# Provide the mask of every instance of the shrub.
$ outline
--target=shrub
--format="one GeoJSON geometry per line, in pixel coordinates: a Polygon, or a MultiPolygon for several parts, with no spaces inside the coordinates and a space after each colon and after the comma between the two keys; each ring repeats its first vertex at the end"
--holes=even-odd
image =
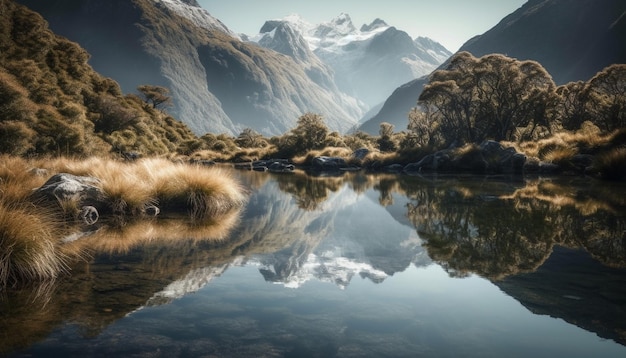
{"type": "Polygon", "coordinates": [[[36,135],[35,131],[28,127],[25,123],[17,121],[6,121],[4,122],[0,122],[0,153],[12,154],[20,156],[32,151],[34,148],[33,143],[36,135]]]}

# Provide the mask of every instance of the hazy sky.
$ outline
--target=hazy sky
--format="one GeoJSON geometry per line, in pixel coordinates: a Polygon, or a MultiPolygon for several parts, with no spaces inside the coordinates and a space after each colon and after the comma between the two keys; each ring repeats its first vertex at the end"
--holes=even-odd
{"type": "Polygon", "coordinates": [[[443,44],[448,50],[454,52],[466,41],[476,35],[482,34],[494,26],[504,17],[519,8],[527,0],[355,0],[310,0],[306,1],[284,0],[198,0],[198,3],[235,32],[256,35],[266,20],[282,18],[293,13],[297,13],[310,23],[316,24],[329,21],[343,12],[349,14],[354,24],[358,29],[365,23],[370,24],[376,17],[385,20],[388,24],[406,32],[413,38],[420,36],[428,37],[443,44]]]}

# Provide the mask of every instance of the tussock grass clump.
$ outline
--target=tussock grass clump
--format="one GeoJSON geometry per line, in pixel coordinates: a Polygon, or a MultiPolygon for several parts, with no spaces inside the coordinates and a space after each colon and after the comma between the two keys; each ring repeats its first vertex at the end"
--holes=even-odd
{"type": "Polygon", "coordinates": [[[22,207],[12,207],[0,201],[0,287],[14,286],[20,283],[53,279],[66,269],[67,258],[61,250],[56,250],[60,234],[53,218],[22,207]]]}
{"type": "Polygon", "coordinates": [[[363,166],[367,168],[377,168],[386,166],[398,163],[398,153],[384,153],[377,151],[373,151],[366,156],[363,161],[363,166]]]}
{"type": "Polygon", "coordinates": [[[241,186],[231,178],[229,174],[221,168],[208,168],[198,165],[191,165],[179,164],[156,159],[141,161],[140,164],[142,169],[139,177],[144,179],[152,190],[155,199],[163,212],[179,212],[186,209],[192,218],[203,220],[212,216],[221,215],[241,206],[245,201],[246,196],[241,186]]]}

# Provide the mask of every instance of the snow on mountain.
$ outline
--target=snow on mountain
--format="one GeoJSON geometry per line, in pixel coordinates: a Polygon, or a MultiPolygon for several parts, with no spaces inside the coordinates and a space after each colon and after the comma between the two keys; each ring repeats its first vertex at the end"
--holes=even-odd
{"type": "Polygon", "coordinates": [[[205,9],[198,4],[196,0],[153,0],[158,4],[162,4],[176,13],[181,16],[188,19],[197,26],[203,28],[211,30],[218,30],[230,34],[230,35],[238,38],[239,37],[218,19],[214,17],[205,9]]]}
{"type": "Polygon", "coordinates": [[[174,281],[168,285],[162,290],[156,293],[149,299],[145,305],[148,307],[161,305],[182,297],[190,293],[197,292],[209,283],[214,279],[221,276],[229,267],[243,265],[244,261],[244,257],[236,257],[231,263],[217,266],[215,267],[211,266],[198,269],[191,271],[184,277],[174,281]]]}
{"type": "MultiPolygon", "coordinates": [[[[307,259],[299,269],[282,281],[274,282],[288,288],[297,288],[308,281],[314,279],[324,282],[335,284],[341,289],[345,289],[355,275],[360,275],[363,277],[368,277],[376,282],[381,282],[389,276],[384,271],[374,268],[370,264],[335,255],[337,253],[329,251],[320,255],[310,254],[307,259]]],[[[274,270],[274,266],[267,266],[263,269],[271,271],[274,270]]]]}
{"type": "Polygon", "coordinates": [[[414,40],[405,32],[387,24],[384,20],[376,18],[372,23],[363,25],[357,30],[348,14],[343,13],[330,21],[316,25],[311,24],[295,13],[280,20],[271,20],[266,22],[259,34],[249,39],[262,46],[274,49],[293,57],[297,52],[284,50],[294,44],[289,44],[277,38],[277,29],[281,26],[288,26],[305,40],[311,52],[332,69],[337,86],[345,93],[362,101],[370,108],[380,104],[396,87],[413,79],[430,73],[452,54],[441,45],[429,38],[419,37],[414,40]]]}

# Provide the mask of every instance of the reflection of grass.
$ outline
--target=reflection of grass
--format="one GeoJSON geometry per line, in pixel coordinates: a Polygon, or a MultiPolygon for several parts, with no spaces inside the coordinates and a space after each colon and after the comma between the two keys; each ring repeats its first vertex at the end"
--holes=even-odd
{"type": "Polygon", "coordinates": [[[564,207],[569,206],[573,207],[582,215],[591,215],[601,210],[609,212],[614,212],[607,197],[594,197],[598,194],[585,196],[567,186],[563,186],[552,183],[548,181],[536,181],[527,183],[523,188],[518,189],[512,194],[500,197],[506,200],[515,200],[517,208],[529,199],[537,200],[548,203],[556,207],[564,207]]]}
{"type": "Polygon", "coordinates": [[[0,168],[0,286],[15,285],[25,282],[54,278],[64,269],[69,254],[80,254],[80,250],[76,250],[63,243],[63,236],[70,234],[70,227],[62,221],[67,218],[73,219],[81,208],[80,196],[75,196],[52,204],[31,196],[32,191],[43,184],[46,179],[57,173],[66,173],[97,178],[97,185],[102,191],[105,203],[104,213],[114,213],[114,221],[133,224],[118,230],[99,230],[90,242],[93,247],[99,247],[104,242],[114,237],[116,241],[103,246],[108,251],[122,251],[107,246],[129,247],[153,237],[190,238],[223,238],[234,224],[239,209],[245,201],[245,193],[238,183],[226,172],[220,169],[174,163],[163,159],[148,159],[130,163],[94,158],[83,160],[60,159],[32,161],[3,156],[0,168]],[[159,221],[152,219],[147,223],[143,214],[147,206],[159,204],[163,215],[187,213],[186,221],[159,221]]]}
{"type": "Polygon", "coordinates": [[[146,243],[168,243],[181,240],[203,241],[207,240],[216,241],[224,239],[239,221],[239,210],[232,210],[213,219],[207,219],[201,222],[197,220],[191,220],[188,216],[169,217],[157,220],[136,220],[128,222],[114,223],[108,223],[92,234],[68,244],[66,250],[74,253],[89,252],[113,254],[127,253],[132,249],[146,243]]]}

